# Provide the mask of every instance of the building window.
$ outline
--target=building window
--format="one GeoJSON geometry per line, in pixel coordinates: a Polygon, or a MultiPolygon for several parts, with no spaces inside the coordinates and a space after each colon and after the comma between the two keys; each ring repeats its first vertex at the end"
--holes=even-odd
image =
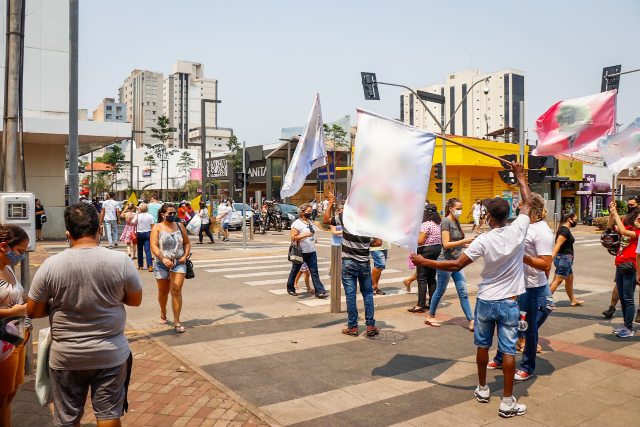
{"type": "Polygon", "coordinates": [[[404,121],[404,95],[401,95],[400,98],[400,119],[403,123],[404,121]]]}
{"type": "Polygon", "coordinates": [[[451,85],[450,90],[449,104],[450,106],[450,128],[449,130],[451,134],[455,134],[455,114],[454,116],[455,108],[455,87],[451,85]]]}
{"type": "Polygon", "coordinates": [[[108,111],[112,111],[112,106],[108,105],[107,107],[106,105],[106,110],[108,111]]]}
{"type": "Polygon", "coordinates": [[[409,123],[410,125],[414,125],[414,95],[412,94],[410,94],[409,103],[409,123]]]}
{"type": "MultiPolygon", "coordinates": [[[[467,98],[464,98],[464,99],[461,109],[462,107],[462,134],[463,136],[467,136],[467,98]]],[[[467,89],[467,84],[462,84],[462,89],[463,97],[465,93],[466,95],[467,89]]]]}
{"type": "Polygon", "coordinates": [[[122,107],[118,107],[120,106],[116,107],[116,112],[122,112],[122,107]]]}
{"type": "Polygon", "coordinates": [[[158,112],[154,110],[153,109],[152,114],[156,115],[157,113],[158,112]]]}
{"type": "Polygon", "coordinates": [[[505,84],[504,85],[504,126],[505,127],[509,126],[510,122],[510,108],[509,78],[509,74],[505,74],[504,77],[505,84]]]}
{"type": "MultiPolygon", "coordinates": [[[[442,103],[440,108],[441,120],[442,125],[444,126],[445,122],[445,108],[444,103],[442,103]]],[[[441,87],[441,91],[440,95],[444,97],[444,87],[441,87]]]]}
{"type": "Polygon", "coordinates": [[[107,114],[106,113],[105,118],[108,120],[112,119],[112,114],[107,114]]]}

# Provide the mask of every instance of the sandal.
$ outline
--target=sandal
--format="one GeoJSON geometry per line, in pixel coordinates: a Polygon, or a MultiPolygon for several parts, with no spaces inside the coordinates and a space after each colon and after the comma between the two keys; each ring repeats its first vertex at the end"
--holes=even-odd
{"type": "Polygon", "coordinates": [[[181,325],[176,325],[175,328],[176,333],[183,333],[185,332],[185,328],[181,325]]]}
{"type": "Polygon", "coordinates": [[[166,325],[167,323],[167,318],[165,317],[160,316],[159,324],[161,324],[166,325]]]}
{"type": "Polygon", "coordinates": [[[386,293],[378,288],[377,287],[373,289],[373,293],[376,295],[386,295],[386,293]]]}
{"type": "Polygon", "coordinates": [[[324,294],[316,294],[315,297],[319,299],[326,299],[327,297],[326,293],[322,293],[324,294]]]}
{"type": "Polygon", "coordinates": [[[430,319],[428,319],[424,321],[425,324],[434,327],[440,327],[442,326],[439,322],[434,319],[428,320],[430,319]]]}

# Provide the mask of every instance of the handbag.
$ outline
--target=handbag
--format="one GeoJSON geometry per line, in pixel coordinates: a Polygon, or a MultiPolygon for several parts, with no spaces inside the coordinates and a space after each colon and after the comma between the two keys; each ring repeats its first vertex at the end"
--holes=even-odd
{"type": "Polygon", "coordinates": [[[39,331],[38,344],[38,358],[37,362],[35,386],[36,396],[39,404],[44,407],[50,404],[53,400],[50,377],[49,376],[49,355],[52,339],[51,332],[51,328],[44,328],[39,331]]]}
{"type": "Polygon", "coordinates": [[[636,267],[634,263],[632,262],[627,262],[625,263],[619,264],[617,267],[619,273],[622,274],[626,274],[635,273],[636,271],[636,267]]]}
{"type": "Polygon", "coordinates": [[[290,248],[289,247],[288,260],[291,262],[295,264],[302,264],[303,262],[303,258],[302,251],[299,246],[299,245],[293,242],[292,241],[290,248]]]}
{"type": "Polygon", "coordinates": [[[42,225],[43,224],[47,222],[47,219],[46,214],[42,214],[40,217],[40,221],[42,225]]]}
{"type": "Polygon", "coordinates": [[[190,253],[187,258],[186,263],[186,267],[187,271],[186,274],[185,279],[191,279],[195,278],[195,276],[194,267],[192,262],[190,259],[192,254],[190,253]]]}
{"type": "Polygon", "coordinates": [[[415,266],[411,260],[411,254],[410,254],[407,260],[409,268],[410,269],[415,269],[415,266]]]}

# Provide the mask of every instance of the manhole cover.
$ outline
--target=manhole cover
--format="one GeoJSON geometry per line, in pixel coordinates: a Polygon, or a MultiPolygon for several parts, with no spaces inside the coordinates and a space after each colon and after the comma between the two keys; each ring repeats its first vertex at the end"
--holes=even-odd
{"type": "Polygon", "coordinates": [[[408,336],[402,333],[393,331],[381,331],[378,336],[372,337],[369,339],[384,341],[393,341],[393,342],[405,340],[409,337],[408,336]]]}

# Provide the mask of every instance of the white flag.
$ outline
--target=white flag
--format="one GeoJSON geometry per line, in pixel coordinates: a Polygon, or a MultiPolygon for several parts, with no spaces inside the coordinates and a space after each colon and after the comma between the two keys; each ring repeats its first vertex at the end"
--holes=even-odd
{"type": "Polygon", "coordinates": [[[355,143],[352,184],[344,209],[343,217],[346,229],[352,234],[380,238],[416,251],[431,171],[436,135],[406,124],[362,110],[358,110],[358,130],[355,143]]]}
{"type": "Polygon", "coordinates": [[[604,137],[598,141],[598,148],[609,169],[611,170],[613,174],[617,175],[623,170],[632,167],[640,165],[640,117],[632,122],[626,129],[618,133],[604,137]]]}
{"type": "Polygon", "coordinates": [[[327,164],[327,155],[325,138],[319,94],[316,94],[313,106],[309,116],[308,121],[300,140],[292,157],[281,190],[280,195],[282,199],[289,197],[297,193],[303,186],[307,176],[315,169],[327,164]]]}

